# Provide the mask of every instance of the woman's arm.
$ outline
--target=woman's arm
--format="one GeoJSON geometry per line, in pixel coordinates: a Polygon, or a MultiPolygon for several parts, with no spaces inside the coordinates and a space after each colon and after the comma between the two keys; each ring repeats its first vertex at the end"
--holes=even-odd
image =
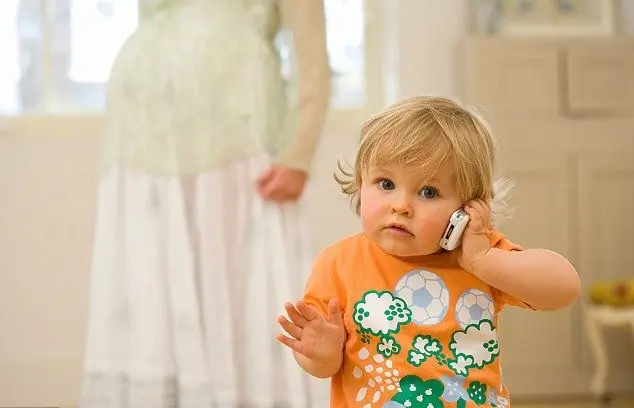
{"type": "Polygon", "coordinates": [[[323,0],[279,0],[283,23],[292,31],[298,77],[298,124],[296,130],[297,134],[290,145],[278,155],[277,162],[282,165],[308,172],[321,134],[330,96],[330,70],[326,42],[325,15],[323,0]]]}

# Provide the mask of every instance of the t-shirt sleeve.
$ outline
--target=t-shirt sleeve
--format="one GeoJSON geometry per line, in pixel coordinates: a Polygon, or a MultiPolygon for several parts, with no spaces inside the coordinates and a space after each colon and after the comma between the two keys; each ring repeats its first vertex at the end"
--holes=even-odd
{"type": "MultiPolygon", "coordinates": [[[[490,241],[491,247],[508,251],[524,251],[523,247],[508,240],[503,234],[498,231],[492,231],[490,241]]],[[[497,302],[503,306],[508,305],[534,310],[535,308],[523,301],[507,293],[493,287],[493,294],[497,302]]]]}
{"type": "Polygon", "coordinates": [[[331,299],[337,299],[340,303],[341,308],[345,303],[345,299],[342,298],[342,285],[337,273],[337,259],[335,251],[328,248],[320,253],[315,262],[311,273],[307,282],[302,300],[307,304],[314,307],[325,316],[328,314],[328,305],[331,299]]]}

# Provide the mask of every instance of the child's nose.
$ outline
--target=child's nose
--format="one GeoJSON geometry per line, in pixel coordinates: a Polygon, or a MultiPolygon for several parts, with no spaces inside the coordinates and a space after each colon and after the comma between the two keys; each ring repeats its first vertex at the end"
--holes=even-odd
{"type": "Polygon", "coordinates": [[[392,203],[392,212],[398,215],[406,216],[407,217],[411,217],[413,213],[411,205],[405,197],[401,197],[392,203]]]}

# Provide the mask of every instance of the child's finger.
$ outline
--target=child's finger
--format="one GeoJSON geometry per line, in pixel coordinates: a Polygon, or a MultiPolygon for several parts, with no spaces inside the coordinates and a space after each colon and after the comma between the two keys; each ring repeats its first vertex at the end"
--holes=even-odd
{"type": "Polygon", "coordinates": [[[331,299],[329,302],[328,308],[329,312],[329,322],[337,326],[342,327],[343,325],[343,320],[341,315],[341,311],[339,307],[339,303],[337,299],[331,299]]]}
{"type": "Polygon", "coordinates": [[[298,340],[301,340],[302,335],[304,331],[299,327],[291,322],[284,316],[278,316],[278,322],[280,325],[289,335],[298,340]]]}
{"type": "Polygon", "coordinates": [[[474,200],[477,204],[476,209],[480,215],[484,227],[488,230],[491,228],[491,208],[490,204],[480,199],[474,200]]]}
{"type": "Polygon", "coordinates": [[[469,215],[470,219],[468,226],[468,229],[475,233],[482,233],[487,231],[487,225],[484,220],[482,213],[482,209],[480,204],[474,201],[472,201],[465,206],[464,210],[469,215]]]}
{"type": "Polygon", "coordinates": [[[295,339],[286,336],[282,334],[278,334],[278,336],[276,337],[279,342],[285,345],[298,353],[303,355],[305,356],[304,352],[304,348],[301,342],[295,339]]]}
{"type": "Polygon", "coordinates": [[[300,301],[296,303],[296,306],[298,311],[309,321],[310,321],[318,318],[322,316],[312,307],[300,301]]]}
{"type": "Polygon", "coordinates": [[[477,199],[476,201],[488,212],[492,211],[491,210],[491,206],[490,203],[488,203],[481,199],[477,199]]]}
{"type": "Polygon", "coordinates": [[[468,228],[472,230],[476,231],[482,228],[482,224],[480,216],[476,209],[474,208],[469,204],[464,207],[465,212],[469,215],[469,221],[468,228]]]}
{"type": "Polygon", "coordinates": [[[288,302],[285,305],[285,309],[290,320],[301,328],[305,327],[305,326],[308,322],[308,320],[303,316],[300,313],[292,303],[288,302]]]}
{"type": "Polygon", "coordinates": [[[480,216],[480,221],[482,221],[482,225],[487,229],[490,229],[491,225],[491,207],[481,199],[471,201],[469,204],[469,206],[477,211],[480,216]]]}

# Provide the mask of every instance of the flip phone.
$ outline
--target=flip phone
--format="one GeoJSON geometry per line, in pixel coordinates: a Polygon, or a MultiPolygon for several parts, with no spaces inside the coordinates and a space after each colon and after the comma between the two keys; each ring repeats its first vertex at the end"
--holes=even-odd
{"type": "Polygon", "coordinates": [[[452,214],[447,227],[440,241],[440,247],[446,250],[451,251],[459,247],[461,243],[462,236],[469,222],[470,218],[468,214],[463,209],[459,209],[452,214]]]}

